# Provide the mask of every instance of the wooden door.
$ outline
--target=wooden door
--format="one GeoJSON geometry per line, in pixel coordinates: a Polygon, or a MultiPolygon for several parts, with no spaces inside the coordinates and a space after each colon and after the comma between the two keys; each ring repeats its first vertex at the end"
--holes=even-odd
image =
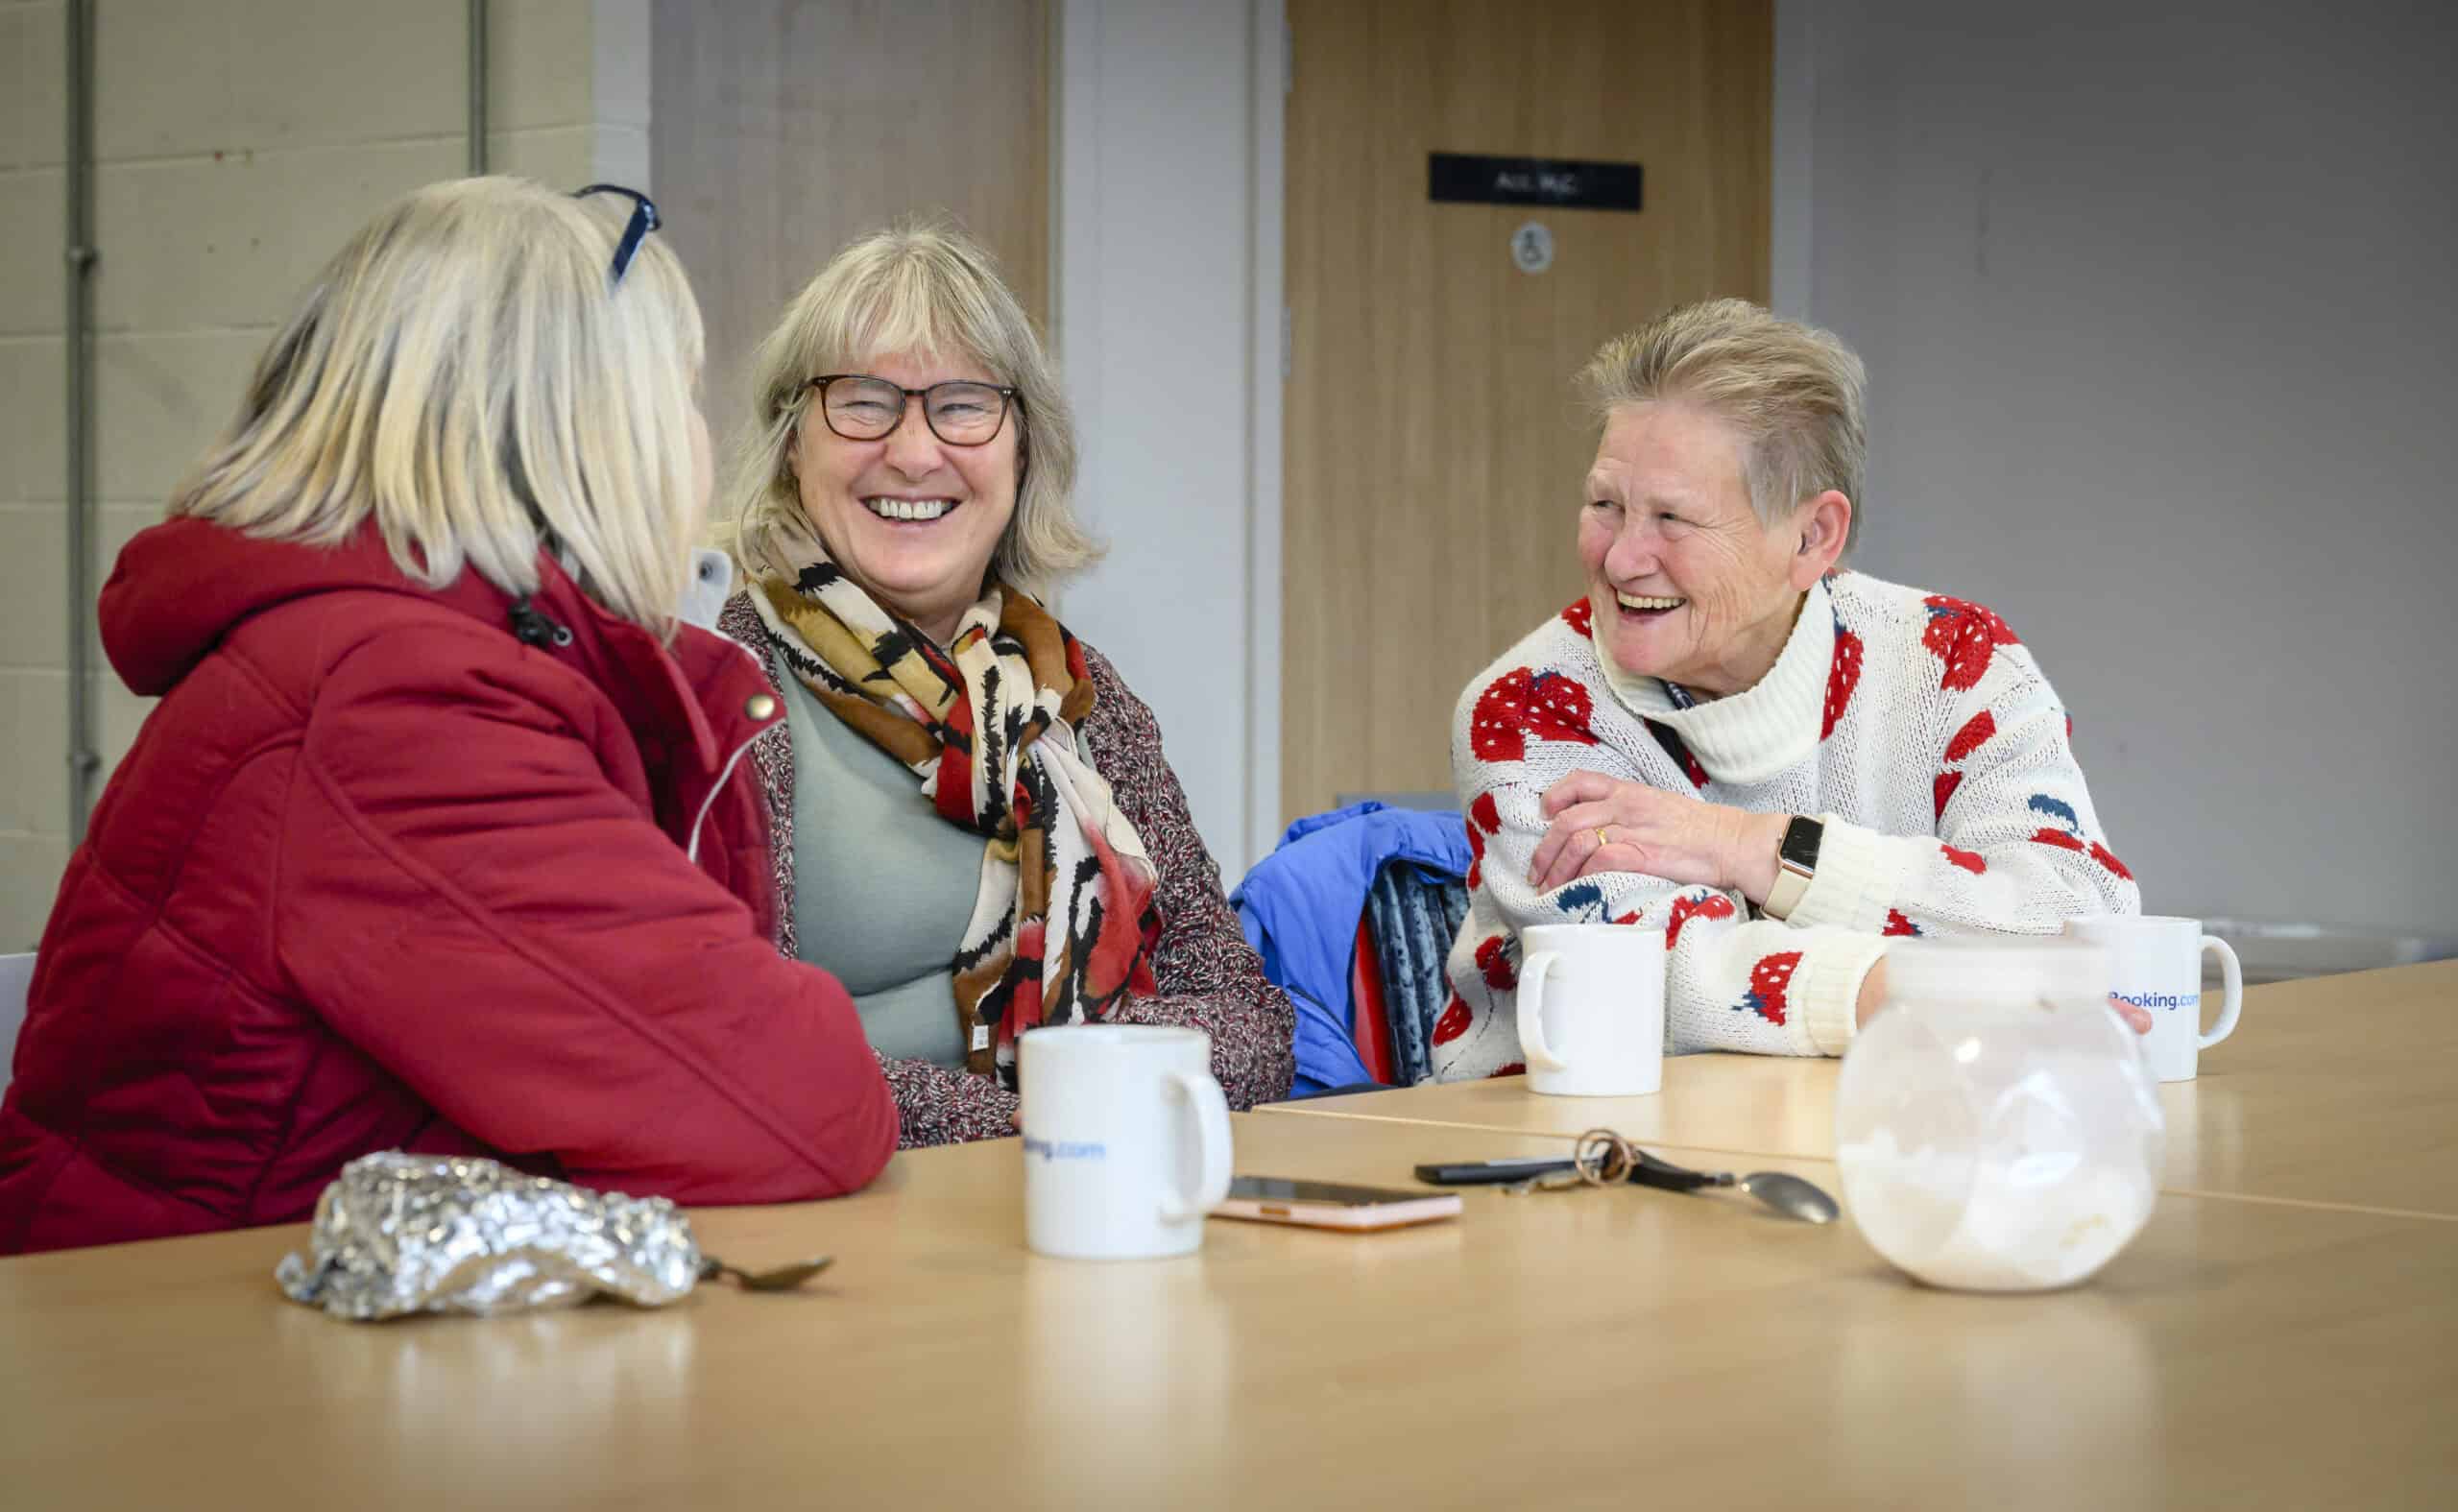
{"type": "Polygon", "coordinates": [[[1578,412],[1570,380],[1601,343],[1677,302],[1730,294],[1765,300],[1769,262],[1772,26],[1771,0],[1289,0],[1293,75],[1287,120],[1287,285],[1292,359],[1284,400],[1283,817],[1317,811],[1350,791],[1448,789],[1450,713],[1469,677],[1583,590],[1573,540],[1596,430],[1578,412]],[[1639,212],[1428,202],[1431,152],[1641,163],[1644,188],[1639,212]],[[1533,220],[1551,231],[1554,262],[1541,274],[1521,272],[1510,252],[1515,229],[1533,220]]]}
{"type": "Polygon", "coordinates": [[[671,242],[691,275],[708,330],[705,402],[721,435],[748,415],[745,361],[791,299],[843,243],[895,219],[918,213],[951,216],[992,251],[1022,304],[1040,322],[1048,310],[1049,0],[657,0],[653,13],[651,154],[653,184],[671,242]]]}

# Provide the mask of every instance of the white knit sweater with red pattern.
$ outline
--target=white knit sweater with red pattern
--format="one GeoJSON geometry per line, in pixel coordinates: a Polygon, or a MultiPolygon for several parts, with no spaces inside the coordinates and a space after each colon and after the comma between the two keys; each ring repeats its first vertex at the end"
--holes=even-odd
{"type": "Polygon", "coordinates": [[[1521,928],[1568,922],[1629,923],[1667,931],[1667,1049],[1839,1055],[1852,1037],[1858,988],[1891,937],[1943,932],[2055,933],[2069,916],[2139,912],[2136,884],[2107,845],[2069,743],[2070,718],[2031,656],[1998,616],[1976,605],[1844,571],[1814,587],[1775,666],[1748,691],[1680,708],[1659,681],[1621,674],[1592,642],[1584,599],[1536,630],[1468,684],[1454,718],[1453,768],[1474,849],[1470,911],[1447,962],[1454,994],[1432,1037],[1436,1077],[1465,1079],[1520,1069],[1514,997],[1521,928]],[[1539,895],[1526,874],[1546,824],[1538,804],[1550,785],[1581,769],[1755,811],[1821,815],[1826,823],[1815,879],[1786,921],[1756,917],[1740,895],[1633,873],[1598,874],[1539,895]]]}

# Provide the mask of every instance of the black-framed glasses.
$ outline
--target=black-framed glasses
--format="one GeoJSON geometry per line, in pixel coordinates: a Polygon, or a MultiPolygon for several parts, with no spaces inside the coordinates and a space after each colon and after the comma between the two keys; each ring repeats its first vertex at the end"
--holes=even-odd
{"type": "Polygon", "coordinates": [[[634,209],[614,252],[609,276],[609,290],[618,286],[633,261],[646,233],[659,228],[662,223],[657,206],[646,195],[624,186],[608,183],[594,183],[574,191],[573,198],[583,198],[601,193],[622,196],[634,202],[634,209]]]}
{"type": "Polygon", "coordinates": [[[1017,389],[967,380],[946,381],[921,389],[904,388],[882,378],[864,374],[833,374],[810,378],[807,386],[819,390],[821,411],[828,427],[838,436],[855,441],[876,441],[890,435],[904,420],[908,401],[919,398],[928,428],[944,444],[966,447],[985,444],[999,434],[1010,405],[1018,399],[1017,389]]]}

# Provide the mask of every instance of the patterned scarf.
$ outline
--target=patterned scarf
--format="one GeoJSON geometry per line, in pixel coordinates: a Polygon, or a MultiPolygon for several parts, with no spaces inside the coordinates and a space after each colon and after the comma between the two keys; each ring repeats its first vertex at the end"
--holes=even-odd
{"type": "Polygon", "coordinates": [[[947,651],[882,609],[832,563],[822,556],[802,568],[794,584],[765,578],[750,596],[793,674],[842,722],[912,770],[941,817],[986,838],[979,893],[952,967],[968,1070],[1015,1084],[1015,1041],[1025,1029],[1102,1019],[1122,995],[1154,995],[1150,957],[1160,931],[1155,869],[1107,784],[1077,747],[1073,731],[1094,707],[1095,693],[1078,642],[1032,597],[997,584],[964,614],[947,651]]]}

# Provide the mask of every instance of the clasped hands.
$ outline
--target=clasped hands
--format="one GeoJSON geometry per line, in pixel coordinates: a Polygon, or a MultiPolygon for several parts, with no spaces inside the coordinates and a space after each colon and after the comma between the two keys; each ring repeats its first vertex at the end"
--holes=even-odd
{"type": "MultiPolygon", "coordinates": [[[[1533,854],[1527,876],[1540,895],[1597,873],[1632,872],[1671,881],[1740,892],[1752,905],[1762,905],[1775,879],[1779,847],[1791,815],[1754,812],[1590,772],[1574,772],[1542,794],[1539,807],[1550,823],[1533,854]]],[[[1885,964],[1882,959],[1867,973],[1858,997],[1856,1018],[1863,1022],[1885,1001],[1885,964]]],[[[2111,996],[2109,1005],[2137,1034],[2150,1032],[2149,1013],[2111,996]]]]}
{"type": "Polygon", "coordinates": [[[1762,903],[1774,883],[1778,849],[1790,815],[1758,813],[1590,772],[1574,772],[1548,788],[1540,800],[1541,811],[1551,822],[1532,857],[1528,881],[1541,894],[1599,872],[1635,872],[1675,882],[1740,891],[1752,904],[1762,903]]]}

